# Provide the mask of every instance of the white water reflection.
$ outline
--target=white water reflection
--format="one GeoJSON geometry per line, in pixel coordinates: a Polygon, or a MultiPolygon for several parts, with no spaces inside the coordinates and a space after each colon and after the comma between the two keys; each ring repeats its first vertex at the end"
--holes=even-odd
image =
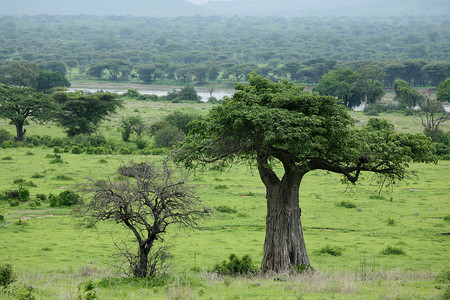
{"type": "MultiPolygon", "coordinates": [[[[136,90],[141,94],[148,95],[155,94],[153,95],[162,96],[167,95],[170,91],[160,90],[141,90],[136,90]]],[[[223,90],[213,91],[212,96],[218,100],[222,100],[226,96],[230,96],[234,93],[231,90],[227,91],[223,90]]],[[[83,88],[68,88],[69,92],[80,91],[84,91],[88,92],[93,93],[100,91],[99,89],[83,88]]],[[[205,92],[197,91],[197,93],[201,98],[202,102],[207,102],[210,97],[210,92],[205,92]]],[[[109,92],[113,93],[122,94],[127,92],[127,89],[110,89],[101,89],[101,91],[109,92]]],[[[174,89],[178,91],[181,89],[174,89]]],[[[171,88],[170,92],[173,90],[171,88]]]]}

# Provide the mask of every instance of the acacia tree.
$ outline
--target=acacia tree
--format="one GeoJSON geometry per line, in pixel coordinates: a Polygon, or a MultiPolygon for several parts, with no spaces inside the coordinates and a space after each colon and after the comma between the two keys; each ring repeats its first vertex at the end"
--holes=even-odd
{"type": "Polygon", "coordinates": [[[66,129],[68,136],[74,136],[78,134],[89,134],[95,132],[99,123],[114,113],[115,113],[116,109],[122,105],[122,102],[115,93],[102,93],[86,94],[79,92],[67,93],[59,92],[52,95],[54,99],[59,105],[61,107],[55,117],[59,124],[66,129]]]}
{"type": "Polygon", "coordinates": [[[235,94],[230,98],[226,98],[221,105],[215,107],[205,116],[198,117],[190,126],[190,131],[177,152],[177,160],[192,168],[213,163],[220,165],[226,165],[236,160],[255,161],[260,177],[266,188],[267,209],[266,230],[262,268],[267,271],[279,272],[287,270],[296,265],[310,265],[304,242],[301,221],[301,210],[299,206],[299,190],[302,179],[309,171],[322,170],[342,174],[345,180],[354,183],[358,180],[361,172],[368,171],[379,175],[382,182],[394,182],[407,176],[406,169],[409,161],[434,161],[430,146],[430,141],[422,134],[398,134],[389,126],[379,129],[371,126],[361,129],[356,129],[344,106],[337,103],[334,97],[324,96],[304,91],[302,86],[286,81],[275,83],[254,73],[249,75],[249,85],[237,84],[235,94]],[[281,174],[277,167],[281,164],[281,174]]]}
{"type": "Polygon", "coordinates": [[[26,130],[23,128],[27,119],[33,119],[39,121],[48,121],[52,118],[57,107],[50,97],[41,93],[36,92],[31,88],[16,87],[4,85],[0,85],[0,117],[11,120],[11,123],[15,125],[16,129],[16,135],[15,140],[19,141],[23,141],[26,130]]]}
{"type": "Polygon", "coordinates": [[[131,162],[118,169],[119,178],[115,180],[110,179],[93,181],[82,188],[91,194],[91,201],[78,209],[77,215],[82,216],[90,227],[101,221],[110,220],[123,225],[133,233],[138,243],[137,255],[127,252],[123,253],[126,257],[130,265],[131,275],[138,277],[149,277],[155,275],[161,255],[153,247],[158,240],[162,242],[168,226],[172,224],[192,227],[196,225],[196,221],[206,210],[198,210],[199,200],[185,183],[185,179],[176,177],[174,171],[169,168],[165,160],[160,167],[150,163],[135,163],[131,162]]]}

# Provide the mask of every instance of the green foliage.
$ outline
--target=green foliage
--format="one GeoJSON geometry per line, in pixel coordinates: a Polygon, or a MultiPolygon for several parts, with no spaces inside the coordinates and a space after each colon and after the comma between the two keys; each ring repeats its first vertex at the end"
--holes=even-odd
{"type": "Polygon", "coordinates": [[[409,84],[405,81],[400,79],[395,81],[394,85],[395,95],[394,100],[398,101],[399,102],[401,106],[406,107],[413,108],[417,105],[418,105],[423,101],[424,97],[418,92],[409,86],[409,84]]]}
{"type": "Polygon", "coordinates": [[[342,254],[343,249],[340,247],[335,247],[328,245],[326,245],[317,251],[317,253],[324,254],[326,254],[334,256],[341,256],[342,254]]]}
{"type": "Polygon", "coordinates": [[[136,89],[128,89],[123,95],[122,93],[122,97],[124,97],[128,98],[135,99],[139,98],[140,94],[139,93],[136,89]]]}
{"type": "Polygon", "coordinates": [[[398,247],[388,246],[382,250],[381,253],[381,254],[386,255],[405,255],[405,251],[398,247]]]}
{"type": "Polygon", "coordinates": [[[450,284],[450,269],[444,269],[435,277],[435,281],[439,283],[445,283],[450,284]]]}
{"type": "Polygon", "coordinates": [[[436,100],[440,102],[450,102],[450,77],[448,77],[445,81],[441,82],[438,87],[436,96],[436,100]]]}
{"type": "Polygon", "coordinates": [[[15,125],[17,134],[16,140],[20,141],[24,140],[25,131],[23,128],[27,119],[32,118],[38,121],[48,121],[53,117],[57,107],[50,97],[41,93],[37,93],[31,88],[26,88],[2,85],[0,88],[0,117],[11,120],[11,123],[15,125]]]}
{"type": "Polygon", "coordinates": [[[184,139],[184,135],[182,131],[177,127],[166,123],[166,125],[160,129],[156,131],[154,135],[155,147],[162,148],[170,148],[180,142],[184,139]]]}
{"type": "Polygon", "coordinates": [[[76,145],[71,148],[71,153],[74,154],[80,154],[82,153],[82,149],[78,146],[77,147],[76,145]]]}
{"type": "Polygon", "coordinates": [[[237,210],[230,207],[226,205],[219,205],[221,206],[216,206],[215,209],[217,211],[223,213],[233,214],[238,212],[237,210]]]}
{"type": "Polygon", "coordinates": [[[123,118],[122,119],[120,125],[120,130],[122,138],[123,141],[127,142],[129,141],[132,134],[134,134],[138,137],[140,137],[144,130],[145,129],[145,125],[143,120],[141,116],[128,116],[123,118]]]}
{"type": "Polygon", "coordinates": [[[0,215],[0,222],[4,222],[5,220],[5,219],[4,215],[0,215]]]}
{"type": "Polygon", "coordinates": [[[50,208],[51,207],[69,206],[76,205],[82,203],[82,200],[80,196],[76,193],[72,191],[68,190],[61,192],[58,196],[51,194],[48,196],[50,208]]]}
{"type": "Polygon", "coordinates": [[[7,140],[3,141],[1,145],[2,149],[12,148],[13,146],[13,141],[11,140],[7,140]]]}
{"type": "Polygon", "coordinates": [[[122,102],[116,94],[108,93],[103,93],[85,94],[77,92],[69,93],[62,93],[61,92],[53,94],[53,99],[59,104],[60,109],[56,115],[56,118],[59,124],[66,129],[67,134],[72,137],[81,134],[90,134],[95,132],[100,122],[116,112],[117,108],[122,106],[122,102]]]}
{"type": "Polygon", "coordinates": [[[188,124],[196,118],[196,115],[191,113],[184,113],[180,111],[177,111],[173,113],[166,116],[164,120],[166,122],[169,124],[174,126],[181,130],[186,135],[189,131],[188,124]]]}
{"type": "Polygon", "coordinates": [[[13,139],[12,135],[5,129],[4,128],[0,128],[0,145],[3,145],[3,142],[6,141],[12,141],[13,139]]]}
{"type": "Polygon", "coordinates": [[[14,273],[13,268],[11,264],[4,264],[0,265],[0,286],[6,287],[16,280],[16,276],[14,273]]]}
{"type": "Polygon", "coordinates": [[[228,261],[224,260],[222,263],[218,263],[213,267],[212,271],[216,272],[220,275],[236,276],[239,275],[251,275],[257,273],[258,269],[254,266],[251,258],[249,255],[245,255],[241,258],[240,258],[234,254],[231,254],[228,261]]]}
{"type": "Polygon", "coordinates": [[[338,207],[351,208],[356,208],[356,205],[350,201],[344,200],[343,201],[336,203],[337,208],[338,207]]]}

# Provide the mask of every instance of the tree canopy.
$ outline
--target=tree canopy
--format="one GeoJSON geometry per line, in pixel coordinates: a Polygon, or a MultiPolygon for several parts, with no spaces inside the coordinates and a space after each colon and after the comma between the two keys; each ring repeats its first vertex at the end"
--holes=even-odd
{"type": "Polygon", "coordinates": [[[106,93],[84,94],[79,92],[67,93],[60,92],[53,94],[53,97],[60,107],[59,111],[56,115],[56,119],[61,126],[66,128],[67,133],[70,137],[79,134],[89,134],[95,132],[96,129],[100,122],[115,112],[117,108],[121,106],[122,102],[116,94],[110,93],[106,93]]]}
{"type": "Polygon", "coordinates": [[[357,181],[361,172],[366,171],[375,173],[383,183],[403,179],[406,175],[409,161],[426,162],[436,161],[431,151],[430,140],[422,134],[399,134],[389,127],[379,130],[369,126],[362,129],[355,128],[352,120],[344,106],[339,104],[334,97],[320,95],[304,91],[304,87],[285,80],[276,83],[253,73],[248,75],[249,85],[237,84],[235,94],[210,111],[208,115],[199,117],[191,124],[189,133],[177,153],[177,159],[189,167],[214,163],[220,165],[225,165],[236,160],[256,162],[259,175],[266,188],[268,211],[266,222],[266,235],[262,268],[269,271],[284,271],[298,264],[310,265],[304,242],[300,218],[299,191],[301,180],[306,173],[315,170],[325,170],[343,175],[344,179],[352,183],[357,181]]]}
{"type": "Polygon", "coordinates": [[[53,118],[53,114],[56,110],[56,105],[50,97],[41,93],[35,92],[32,88],[8,86],[6,85],[0,85],[0,117],[8,119],[16,126],[16,140],[21,141],[24,139],[25,131],[23,127],[27,119],[31,118],[38,121],[47,121],[53,118]]]}

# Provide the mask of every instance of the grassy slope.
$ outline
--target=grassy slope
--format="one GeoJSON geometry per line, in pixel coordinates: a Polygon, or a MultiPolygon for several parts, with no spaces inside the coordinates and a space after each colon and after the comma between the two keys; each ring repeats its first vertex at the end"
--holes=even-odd
{"type": "MultiPolygon", "coordinates": [[[[340,184],[339,177],[322,172],[309,173],[302,184],[300,197],[305,237],[312,264],[320,271],[316,274],[288,277],[286,281],[274,281],[272,277],[258,277],[251,279],[225,279],[206,274],[197,275],[190,271],[193,266],[206,270],[232,253],[239,255],[250,254],[257,263],[261,260],[263,248],[265,217],[264,188],[257,175],[240,166],[236,166],[226,173],[212,171],[196,174],[192,181],[205,205],[213,208],[225,204],[238,212],[229,214],[217,212],[213,217],[200,221],[198,230],[184,230],[173,227],[165,240],[172,245],[174,279],[166,288],[150,287],[137,283],[122,283],[118,285],[97,284],[97,293],[102,299],[121,298],[138,299],[153,297],[180,299],[191,298],[216,298],[219,294],[223,299],[257,297],[261,298],[332,297],[340,298],[357,297],[377,299],[405,295],[429,298],[441,293],[432,279],[434,273],[448,267],[448,237],[437,233],[450,232],[450,223],[443,218],[450,215],[449,202],[450,162],[441,162],[437,165],[412,164],[411,169],[418,177],[406,183],[401,183],[379,196],[368,175],[355,187],[350,190],[340,184]],[[336,257],[316,252],[326,245],[343,248],[342,256],[336,257]],[[400,247],[407,255],[383,255],[379,253],[387,246],[400,247]],[[346,209],[335,205],[344,200],[353,202],[357,208],[346,209]],[[387,224],[389,219],[394,220],[394,225],[387,224]]],[[[19,281],[33,285],[38,298],[73,298],[80,293],[78,286],[91,278],[102,278],[113,272],[108,267],[118,259],[111,255],[115,250],[110,234],[111,230],[117,241],[127,234],[113,224],[103,224],[95,229],[77,229],[68,209],[49,208],[47,204],[35,209],[26,204],[13,209],[5,204],[0,204],[0,213],[5,216],[6,222],[0,224],[0,263],[11,262],[20,275],[19,281]],[[16,221],[29,217],[20,227],[16,221]]],[[[84,155],[62,154],[64,164],[51,164],[46,155],[52,153],[51,149],[39,148],[0,149],[1,189],[11,188],[13,179],[21,177],[34,182],[38,186],[30,189],[32,193],[56,193],[91,178],[104,178],[113,174],[118,165],[129,160],[158,159],[157,157],[84,155]],[[57,181],[56,176],[62,174],[71,177],[70,181],[57,181]],[[30,178],[35,173],[45,174],[44,178],[30,178]],[[13,160],[2,160],[9,155],[13,160]],[[108,163],[99,163],[102,158],[108,163]]],[[[176,109],[185,109],[182,104],[128,102],[123,113],[142,113],[150,122],[176,109]]],[[[414,123],[412,117],[388,116],[403,131],[417,131],[420,126],[414,123]]],[[[40,126],[31,124],[27,132],[33,135],[39,130],[52,135],[64,135],[60,129],[50,125],[40,126]]],[[[119,139],[119,135],[115,129],[119,115],[102,126],[102,131],[112,138],[119,139]]],[[[193,105],[188,109],[200,112],[208,111],[209,105],[193,105]]],[[[362,117],[361,113],[353,113],[357,117],[362,117]]]]}

